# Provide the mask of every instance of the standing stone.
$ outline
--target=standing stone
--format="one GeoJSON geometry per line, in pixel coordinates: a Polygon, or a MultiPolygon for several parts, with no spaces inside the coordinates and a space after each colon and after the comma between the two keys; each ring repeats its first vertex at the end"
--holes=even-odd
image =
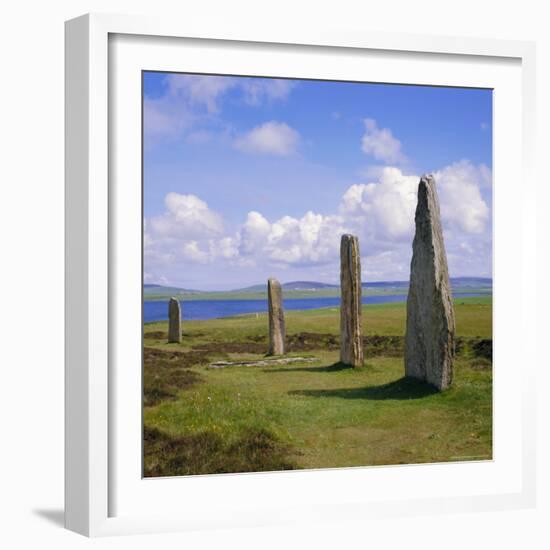
{"type": "Polygon", "coordinates": [[[341,363],[355,367],[363,365],[362,326],[361,315],[362,293],[359,242],[356,236],[346,234],[341,237],[341,246],[340,250],[341,262],[340,282],[341,288],[340,327],[341,328],[340,359],[341,363]]]}
{"type": "Polygon", "coordinates": [[[179,301],[175,298],[171,297],[169,303],[169,318],[168,341],[170,343],[181,343],[181,310],[179,301]]]}
{"type": "Polygon", "coordinates": [[[276,279],[270,278],[268,281],[268,295],[269,317],[269,355],[284,355],[285,351],[285,329],[284,312],[282,302],[282,291],[280,283],[276,279]]]}
{"type": "Polygon", "coordinates": [[[453,379],[453,363],[455,348],[455,323],[449,279],[447,261],[440,218],[440,212],[435,180],[432,175],[421,177],[418,189],[418,199],[415,217],[416,231],[413,243],[413,254],[411,263],[410,282],[407,303],[407,317],[405,343],[405,375],[426,381],[442,391],[450,386],[453,379]]]}

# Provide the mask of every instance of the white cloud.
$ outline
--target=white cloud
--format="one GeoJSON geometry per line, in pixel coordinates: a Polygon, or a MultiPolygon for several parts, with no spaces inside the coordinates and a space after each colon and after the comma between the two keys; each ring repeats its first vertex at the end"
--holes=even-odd
{"type": "Polygon", "coordinates": [[[363,253],[362,266],[362,277],[363,281],[400,280],[406,280],[409,275],[409,269],[410,259],[412,255],[412,248],[406,245],[402,244],[389,249],[367,255],[363,253]]]}
{"type": "Polygon", "coordinates": [[[489,217],[489,209],[480,192],[480,186],[487,185],[486,181],[490,179],[487,166],[476,167],[468,161],[464,160],[448,166],[439,171],[434,173],[438,188],[442,218],[450,228],[458,229],[467,233],[479,234],[484,231],[489,217]]]}
{"type": "Polygon", "coordinates": [[[416,206],[416,196],[419,177],[404,175],[400,169],[393,167],[385,167],[379,171],[379,179],[376,183],[358,184],[352,185],[344,194],[340,208],[342,212],[361,220],[363,224],[370,227],[369,235],[373,238],[377,236],[385,240],[409,237],[414,227],[414,214],[416,206]]]}
{"type": "Polygon", "coordinates": [[[368,118],[364,119],[365,131],[363,135],[361,144],[363,152],[379,160],[389,163],[403,163],[406,159],[401,150],[401,142],[394,137],[390,129],[386,128],[379,128],[376,121],[373,119],[368,118]]]}
{"type": "Polygon", "coordinates": [[[244,255],[250,255],[255,251],[266,241],[271,230],[271,224],[260,213],[253,211],[248,213],[247,218],[240,231],[240,240],[239,252],[244,255]]]}
{"type": "Polygon", "coordinates": [[[236,239],[231,237],[225,237],[215,241],[211,241],[210,245],[213,257],[220,257],[224,259],[230,260],[237,259],[239,255],[238,243],[236,239]]]}
{"type": "Polygon", "coordinates": [[[299,133],[285,123],[274,121],[270,121],[254,128],[244,135],[236,139],[234,143],[235,148],[244,152],[260,154],[268,154],[282,156],[287,156],[296,152],[300,139],[299,133]]]}
{"type": "Polygon", "coordinates": [[[153,244],[153,240],[150,234],[147,229],[148,223],[147,224],[147,219],[144,219],[143,224],[143,245],[146,250],[149,247],[153,244]]]}
{"type": "Polygon", "coordinates": [[[209,208],[207,204],[196,196],[191,194],[185,195],[173,192],[166,194],[165,201],[166,210],[163,215],[150,219],[150,225],[156,235],[181,239],[189,239],[206,238],[223,234],[223,224],[221,216],[209,208]]]}
{"type": "MultiPolygon", "coordinates": [[[[378,182],[352,185],[344,194],[340,208],[342,212],[356,218],[361,218],[364,224],[370,228],[369,236],[393,240],[409,239],[414,230],[414,215],[416,207],[419,175],[406,175],[397,167],[385,167],[379,170],[378,182]]],[[[489,208],[482,196],[480,189],[492,180],[490,170],[484,165],[476,166],[465,160],[446,167],[434,173],[439,197],[442,216],[444,226],[450,230],[473,234],[479,234],[485,230],[489,219],[489,208]]]]}
{"type": "Polygon", "coordinates": [[[165,210],[163,214],[144,221],[144,250],[145,260],[149,267],[149,271],[156,273],[159,267],[176,264],[181,261],[197,264],[206,264],[218,259],[230,260],[238,258],[238,244],[234,237],[226,236],[223,220],[220,214],[210,208],[207,203],[195,195],[185,195],[172,192],[165,196],[165,210]]]}
{"type": "Polygon", "coordinates": [[[272,264],[281,265],[308,265],[321,264],[334,258],[338,253],[341,234],[346,231],[343,219],[339,216],[325,216],[309,211],[301,218],[296,218],[289,216],[285,216],[271,223],[258,212],[250,212],[239,233],[240,246],[239,251],[242,256],[251,257],[255,261],[266,261],[272,264]]]}
{"type": "Polygon", "coordinates": [[[208,75],[198,75],[172,74],[167,77],[169,95],[178,95],[188,97],[192,103],[205,106],[209,113],[216,113],[220,111],[220,99],[227,91],[235,89],[241,92],[244,102],[253,106],[259,106],[266,102],[277,100],[285,100],[296,83],[290,80],[280,79],[235,77],[208,75]]]}
{"type": "MultiPolygon", "coordinates": [[[[417,203],[418,175],[407,175],[397,167],[386,167],[376,170],[377,177],[369,183],[361,183],[350,186],[343,196],[340,207],[340,211],[360,239],[363,258],[363,268],[366,280],[386,279],[391,278],[404,279],[408,277],[412,241],[414,234],[414,217],[417,203]]],[[[492,242],[490,218],[490,205],[484,197],[482,191],[492,180],[491,171],[484,165],[476,166],[466,160],[445,167],[434,173],[440,204],[446,246],[451,274],[464,275],[491,275],[491,250],[492,242]]]]}
{"type": "Polygon", "coordinates": [[[237,85],[236,79],[228,77],[209,75],[199,75],[171,74],[166,79],[168,86],[168,95],[174,97],[178,96],[187,98],[193,104],[204,106],[209,113],[217,113],[220,109],[218,101],[221,95],[237,85]]]}
{"type": "MultiPolygon", "coordinates": [[[[272,269],[287,273],[312,268],[310,278],[320,278],[322,273],[337,277],[340,240],[342,234],[348,232],[358,235],[361,249],[364,280],[405,280],[408,276],[412,245],[419,176],[407,174],[397,167],[384,167],[377,171],[378,176],[371,181],[348,186],[335,213],[327,215],[308,210],[302,217],[282,216],[272,221],[259,211],[250,211],[239,227],[227,232],[221,216],[197,196],[169,193],[165,200],[165,213],[145,221],[145,250],[146,272],[163,274],[166,266],[179,266],[178,270],[185,270],[185,264],[214,265],[208,269],[272,269]]],[[[488,168],[461,161],[435,172],[449,264],[452,275],[491,275],[491,241],[490,208],[480,191],[492,177],[488,168]]]]}
{"type": "Polygon", "coordinates": [[[477,167],[479,172],[479,183],[480,187],[485,188],[492,189],[493,178],[492,177],[492,172],[485,164],[481,164],[477,167]]]}
{"type": "Polygon", "coordinates": [[[198,242],[194,240],[185,242],[184,242],[181,249],[183,258],[190,261],[194,263],[207,263],[209,259],[209,256],[207,251],[201,249],[198,242]]]}
{"type": "Polygon", "coordinates": [[[227,128],[219,118],[223,105],[223,98],[233,89],[238,94],[237,100],[254,107],[275,101],[285,101],[295,84],[291,80],[208,75],[171,74],[166,77],[166,91],[162,96],[155,98],[144,97],[144,133],[148,147],[160,139],[174,139],[189,132],[188,140],[196,144],[211,140],[215,135],[212,127],[222,126],[222,136],[227,128]],[[208,132],[204,127],[205,123],[209,128],[208,132]]]}
{"type": "Polygon", "coordinates": [[[251,78],[239,80],[239,83],[243,90],[246,103],[257,107],[266,101],[281,100],[285,100],[288,96],[295,85],[294,81],[282,79],[258,79],[251,78]]]}
{"type": "Polygon", "coordinates": [[[147,272],[143,272],[143,281],[146,283],[150,283],[166,285],[170,284],[170,283],[166,277],[147,272]]]}

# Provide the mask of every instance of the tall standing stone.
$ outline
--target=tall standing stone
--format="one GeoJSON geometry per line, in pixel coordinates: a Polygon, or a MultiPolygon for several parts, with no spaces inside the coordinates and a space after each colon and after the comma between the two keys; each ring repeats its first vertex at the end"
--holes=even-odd
{"type": "Polygon", "coordinates": [[[285,329],[284,312],[282,302],[282,289],[280,284],[276,279],[270,278],[267,286],[268,290],[269,322],[269,355],[283,355],[285,352],[285,329]]]}
{"type": "Polygon", "coordinates": [[[179,301],[175,298],[171,297],[169,303],[169,318],[168,341],[170,343],[181,343],[181,310],[179,301]]]}
{"type": "Polygon", "coordinates": [[[342,235],[340,252],[341,260],[341,270],[340,274],[341,292],[340,325],[341,330],[340,355],[341,363],[355,367],[363,365],[362,327],[361,312],[362,296],[359,242],[356,236],[346,234],[342,235]]]}
{"type": "Polygon", "coordinates": [[[416,232],[414,237],[410,276],[410,283],[407,302],[407,317],[405,343],[405,375],[426,381],[442,391],[451,385],[453,378],[453,364],[455,348],[455,323],[445,248],[440,217],[440,212],[435,180],[432,175],[421,177],[418,189],[418,200],[415,217],[416,232]]]}

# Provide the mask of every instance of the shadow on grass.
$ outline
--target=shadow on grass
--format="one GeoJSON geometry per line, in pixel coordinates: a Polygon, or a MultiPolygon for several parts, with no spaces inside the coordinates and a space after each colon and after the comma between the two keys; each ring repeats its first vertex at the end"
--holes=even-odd
{"type": "Polygon", "coordinates": [[[275,368],[264,369],[263,372],[308,372],[312,373],[327,372],[336,372],[344,370],[350,370],[354,368],[349,365],[338,362],[331,365],[325,366],[311,367],[305,366],[301,367],[275,368]]]}
{"type": "Polygon", "coordinates": [[[298,395],[312,397],[335,397],[349,399],[384,400],[389,399],[399,400],[414,399],[422,398],[439,392],[434,386],[433,386],[413,378],[405,377],[389,383],[377,386],[373,386],[327,390],[296,390],[288,392],[291,395],[298,395]]]}

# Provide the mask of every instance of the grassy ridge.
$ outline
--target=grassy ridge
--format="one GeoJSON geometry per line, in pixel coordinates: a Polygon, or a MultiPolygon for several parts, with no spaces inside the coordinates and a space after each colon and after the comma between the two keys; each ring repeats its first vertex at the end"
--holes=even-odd
{"type": "Polygon", "coordinates": [[[287,312],[286,318],[291,354],[316,358],[313,363],[257,367],[206,368],[211,361],[222,359],[262,358],[267,348],[266,314],[260,314],[213,320],[184,322],[182,345],[165,343],[166,323],[149,323],[144,328],[146,352],[145,377],[146,395],[158,395],[145,409],[145,475],[171,475],[385,464],[483,459],[492,457],[492,377],[490,346],[492,319],[491,298],[465,298],[454,302],[460,342],[453,388],[440,394],[429,386],[403,377],[402,340],[405,323],[405,303],[363,306],[366,365],[359,369],[346,368],[338,363],[339,312],[337,308],[287,312]]]}

